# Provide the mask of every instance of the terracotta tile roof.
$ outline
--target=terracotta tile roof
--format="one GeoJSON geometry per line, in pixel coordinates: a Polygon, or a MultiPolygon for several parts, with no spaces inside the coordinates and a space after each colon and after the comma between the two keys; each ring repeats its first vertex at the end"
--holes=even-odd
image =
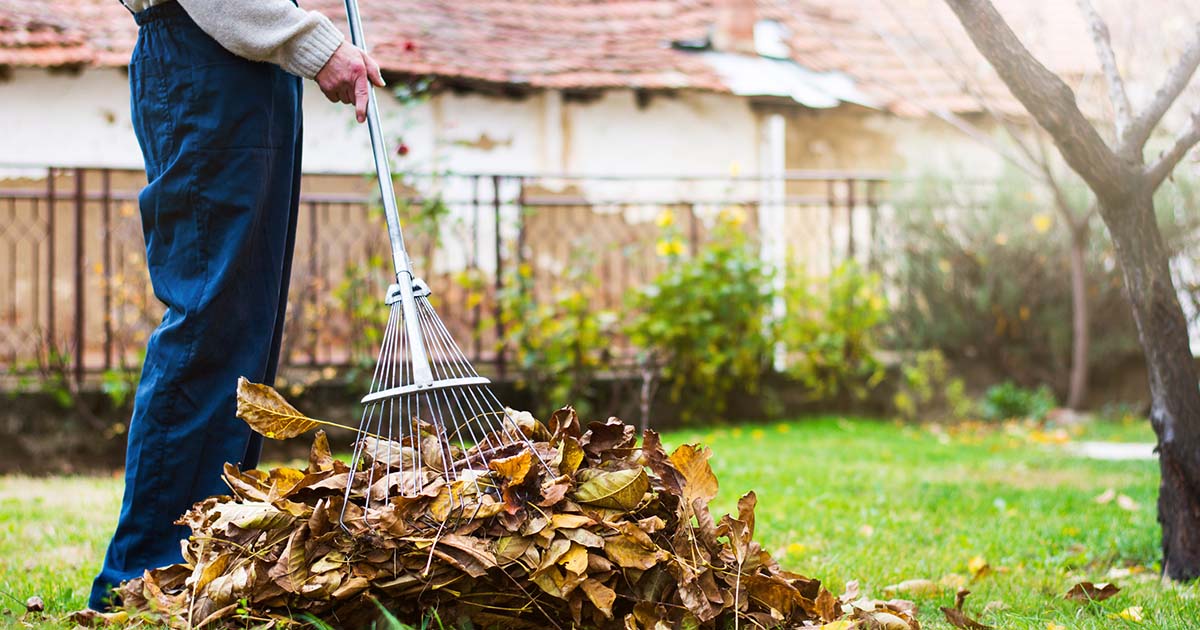
{"type": "MultiPolygon", "coordinates": [[[[731,91],[701,54],[671,46],[673,42],[707,40],[721,8],[731,2],[756,4],[760,18],[775,19],[786,27],[793,61],[813,71],[845,73],[882,108],[904,115],[920,115],[935,109],[963,112],[980,111],[972,90],[983,90],[989,103],[1010,114],[1022,111],[971,45],[942,0],[361,0],[368,38],[385,71],[393,75],[430,76],[457,83],[491,84],[501,89],[599,89],[620,87],[731,91]]],[[[21,66],[93,65],[116,66],[126,65],[137,33],[133,21],[115,0],[46,0],[42,3],[0,0],[0,65],[21,66]],[[29,6],[50,7],[36,16],[29,6]]],[[[1018,33],[1056,70],[1067,74],[1078,86],[1097,82],[1094,53],[1073,0],[994,0],[1018,33]]],[[[321,10],[339,24],[345,21],[342,0],[302,0],[303,7],[321,10]]],[[[1148,4],[1186,2],[1190,0],[1154,0],[1148,4]]],[[[1099,0],[1117,5],[1125,0],[1099,0]]]]}
{"type": "MultiPolygon", "coordinates": [[[[724,90],[713,71],[695,57],[671,48],[671,41],[705,35],[708,25],[710,3],[692,0],[464,0],[392,2],[362,1],[367,38],[382,66],[396,73],[452,77],[460,79],[543,88],[590,88],[635,87],[659,89],[683,88],[724,90]]],[[[338,23],[345,19],[341,0],[311,0],[305,4],[323,11],[338,23]]]]}
{"type": "Polygon", "coordinates": [[[48,14],[39,10],[37,4],[12,0],[0,0],[0,65],[15,66],[58,66],[90,63],[94,57],[93,50],[87,42],[86,34],[54,14],[48,14]]]}

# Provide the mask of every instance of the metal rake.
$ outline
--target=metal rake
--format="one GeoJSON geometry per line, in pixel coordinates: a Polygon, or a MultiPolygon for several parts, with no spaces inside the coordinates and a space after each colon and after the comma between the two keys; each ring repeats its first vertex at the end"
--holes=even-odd
{"type": "MultiPolygon", "coordinates": [[[[375,167],[386,218],[396,282],[389,287],[385,301],[390,311],[369,393],[361,401],[364,406],[350,470],[367,472],[364,515],[370,507],[386,505],[393,496],[415,496],[433,484],[451,484],[451,500],[455,500],[454,482],[470,482],[478,492],[495,485],[479,482],[488,476],[491,459],[514,455],[528,448],[535,462],[549,473],[549,468],[517,421],[516,413],[502,405],[489,386],[491,380],[478,374],[428,300],[431,289],[414,275],[402,234],[388,157],[373,87],[369,96],[367,116],[375,167]]],[[[366,50],[357,0],[344,0],[354,45],[366,50]]],[[[349,532],[347,510],[358,475],[350,474],[339,521],[349,532]]]]}

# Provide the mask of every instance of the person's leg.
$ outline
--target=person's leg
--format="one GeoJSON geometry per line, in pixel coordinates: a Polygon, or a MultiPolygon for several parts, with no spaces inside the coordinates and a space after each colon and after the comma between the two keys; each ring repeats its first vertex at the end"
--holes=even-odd
{"type": "Polygon", "coordinates": [[[174,523],[194,502],[227,490],[220,476],[225,462],[252,466],[259,457],[247,426],[235,417],[235,386],[239,375],[261,382],[274,375],[282,328],[298,190],[299,80],[270,65],[247,62],[228,53],[195,26],[172,2],[141,14],[142,26],[130,71],[135,127],[146,158],[149,183],[139,197],[152,284],[167,309],[148,346],[129,431],[125,491],[119,521],[88,603],[93,609],[104,610],[110,588],[149,569],[181,561],[180,542],[189,532],[174,523]]]}

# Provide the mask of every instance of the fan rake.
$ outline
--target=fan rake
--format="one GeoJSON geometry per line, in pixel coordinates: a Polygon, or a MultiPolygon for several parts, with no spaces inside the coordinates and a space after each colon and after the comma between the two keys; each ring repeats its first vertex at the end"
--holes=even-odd
{"type": "MultiPolygon", "coordinates": [[[[385,302],[390,310],[369,392],[362,400],[364,407],[351,462],[352,471],[367,471],[367,488],[382,488],[382,493],[366,492],[364,510],[386,504],[395,496],[417,496],[432,484],[449,484],[451,500],[456,500],[454,488],[469,483],[475,493],[495,492],[495,483],[488,483],[490,461],[529,450],[536,465],[550,471],[521,426],[517,413],[505,407],[491,390],[489,379],[477,373],[429,302],[430,288],[414,275],[401,230],[386,145],[383,138],[373,87],[369,96],[367,120],[392,253],[396,280],[388,289],[385,302]]],[[[353,44],[366,49],[356,0],[345,0],[353,44]]],[[[357,517],[347,513],[356,475],[350,475],[339,520],[349,532],[349,520],[357,517]]]]}

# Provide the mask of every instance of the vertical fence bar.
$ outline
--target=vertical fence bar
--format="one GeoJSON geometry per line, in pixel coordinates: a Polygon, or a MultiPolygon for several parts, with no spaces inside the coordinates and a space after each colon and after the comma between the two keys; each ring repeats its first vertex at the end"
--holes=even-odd
{"type": "MultiPolygon", "coordinates": [[[[310,294],[307,301],[312,310],[310,314],[316,323],[321,321],[318,314],[319,304],[317,295],[322,284],[319,280],[319,266],[318,262],[319,250],[317,246],[318,240],[318,230],[317,226],[318,218],[317,205],[315,201],[309,201],[307,205],[309,219],[308,240],[309,263],[308,268],[308,280],[304,288],[310,294]]],[[[309,365],[313,366],[317,365],[320,334],[323,325],[313,325],[308,345],[309,365]]]]}
{"type": "MultiPolygon", "coordinates": [[[[472,294],[482,291],[483,287],[479,284],[479,249],[481,245],[479,232],[480,228],[480,200],[479,193],[480,175],[473,175],[471,179],[472,183],[472,207],[471,236],[472,244],[469,256],[470,282],[472,294]]],[[[482,354],[482,332],[480,328],[482,305],[482,296],[476,296],[473,300],[474,304],[471,310],[472,354],[472,362],[479,362],[482,354]]]]}
{"type": "MultiPolygon", "coordinates": [[[[521,176],[518,180],[517,215],[517,229],[516,260],[518,275],[524,273],[526,259],[525,250],[526,246],[525,187],[525,178],[521,176]]],[[[527,290],[534,294],[533,300],[536,300],[536,291],[537,283],[535,279],[536,270],[531,268],[530,277],[519,282],[517,286],[523,297],[527,290]]]]}
{"type": "Polygon", "coordinates": [[[47,313],[46,340],[49,345],[47,349],[51,350],[56,347],[55,282],[56,268],[55,261],[56,257],[55,236],[56,227],[55,214],[55,203],[56,195],[54,178],[56,173],[54,167],[48,167],[47,172],[47,189],[46,194],[47,204],[47,248],[48,254],[47,263],[47,313]]]}
{"type": "Polygon", "coordinates": [[[505,330],[501,300],[501,293],[503,289],[503,265],[501,223],[501,199],[500,195],[501,179],[499,175],[492,175],[493,200],[495,260],[494,299],[495,330],[497,335],[495,360],[498,376],[502,381],[506,376],[506,355],[505,330]]]}
{"type": "Polygon", "coordinates": [[[869,232],[869,245],[867,267],[870,272],[878,272],[878,219],[877,180],[868,180],[866,194],[866,202],[868,210],[869,232]]]}
{"type": "Polygon", "coordinates": [[[85,209],[86,202],[85,193],[85,182],[86,172],[81,168],[75,168],[74,173],[75,184],[74,215],[74,289],[75,287],[73,322],[74,352],[74,374],[77,386],[83,383],[85,334],[84,321],[85,290],[84,281],[85,253],[84,249],[85,209]]]}
{"type": "Polygon", "coordinates": [[[107,371],[113,369],[112,284],[112,225],[111,212],[112,208],[111,169],[105,168],[101,173],[101,202],[102,238],[103,294],[104,312],[103,316],[104,336],[104,366],[107,371]]]}
{"type": "Polygon", "coordinates": [[[700,237],[699,222],[696,210],[695,203],[689,201],[686,205],[688,218],[688,228],[689,252],[692,257],[698,255],[700,244],[700,237]]]}
{"type": "Polygon", "coordinates": [[[856,188],[854,179],[846,179],[847,194],[846,198],[847,234],[847,260],[854,260],[856,253],[855,224],[854,218],[855,208],[855,190],[856,188]]]}
{"type": "Polygon", "coordinates": [[[836,182],[832,178],[826,181],[826,220],[827,236],[826,247],[828,248],[829,260],[829,271],[831,272],[836,266],[836,251],[835,231],[834,226],[837,203],[836,182]]]}

